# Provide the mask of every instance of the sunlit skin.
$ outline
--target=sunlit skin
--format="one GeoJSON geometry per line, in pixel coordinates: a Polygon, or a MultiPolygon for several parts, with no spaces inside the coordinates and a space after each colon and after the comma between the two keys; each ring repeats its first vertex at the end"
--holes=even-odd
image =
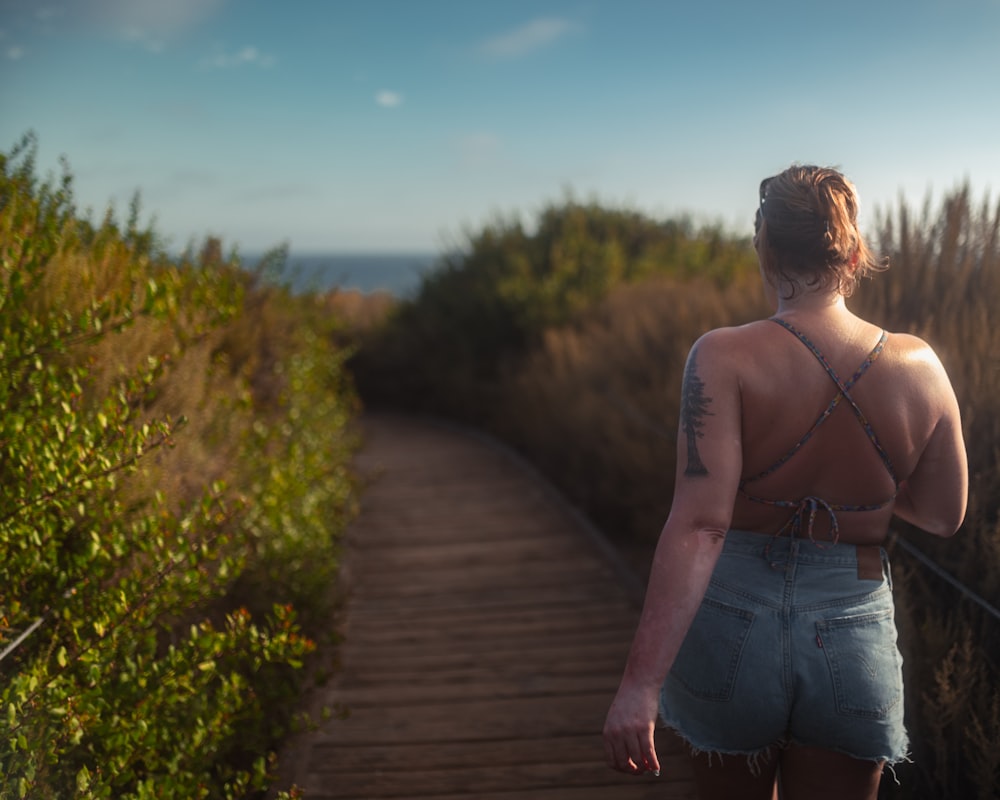
{"type": "MultiPolygon", "coordinates": [[[[742,326],[713,330],[697,340],[688,359],[696,358],[700,393],[712,399],[698,425],[697,455],[708,474],[685,474],[690,436],[679,430],[674,500],[655,551],[645,603],[617,695],[608,713],[604,731],[607,760],[614,769],[633,774],[660,771],[653,736],[661,687],[702,599],[729,528],[772,534],[787,520],[788,510],[753,503],[736,493],[740,477],[761,471],[797,441],[837,390],[809,352],[781,327],[764,320],[742,326]]],[[[877,510],[839,516],[839,541],[850,544],[881,544],[894,515],[942,538],[955,534],[965,515],[968,484],[967,464],[957,401],[942,364],[927,343],[909,334],[891,334],[877,364],[851,392],[866,413],[901,480],[895,499],[877,510]]],[[[774,798],[775,774],[780,762],[784,800],[875,798],[883,765],[820,749],[792,746],[765,761],[760,777],[752,777],[743,758],[732,757],[709,768],[706,756],[693,761],[702,798],[774,798]]],[[[771,497],[821,496],[833,502],[878,503],[893,496],[895,486],[850,412],[832,414],[823,440],[797,454],[795,469],[777,471],[755,485],[755,492],[771,497]]],[[[766,224],[754,238],[765,291],[777,315],[809,335],[840,375],[852,373],[881,336],[881,328],[852,314],[840,289],[797,286],[772,279],[766,224]]],[[[829,533],[829,521],[820,516],[816,526],[817,539],[829,533]]]]}

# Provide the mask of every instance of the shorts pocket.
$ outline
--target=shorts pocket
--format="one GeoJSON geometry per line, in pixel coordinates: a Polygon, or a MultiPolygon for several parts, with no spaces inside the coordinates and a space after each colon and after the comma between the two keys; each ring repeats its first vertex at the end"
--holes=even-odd
{"type": "Polygon", "coordinates": [[[891,608],[881,611],[816,622],[817,642],[824,650],[833,682],[837,711],[842,714],[871,719],[886,719],[903,697],[902,672],[902,658],[896,646],[897,634],[891,608]]]}
{"type": "Polygon", "coordinates": [[[705,597],[679,651],[669,677],[681,685],[690,694],[701,699],[723,701],[729,700],[732,694],[747,637],[754,620],[754,613],[705,597]]]}

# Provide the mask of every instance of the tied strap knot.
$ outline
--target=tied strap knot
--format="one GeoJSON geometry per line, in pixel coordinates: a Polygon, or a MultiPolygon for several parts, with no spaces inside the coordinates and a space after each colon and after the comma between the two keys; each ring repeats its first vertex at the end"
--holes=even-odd
{"type": "MultiPolygon", "coordinates": [[[[788,534],[789,539],[793,542],[803,537],[803,530],[813,544],[821,549],[825,549],[836,545],[839,540],[839,526],[835,512],[837,507],[820,497],[809,495],[796,502],[792,501],[777,501],[772,504],[794,509],[792,516],[773,536],[765,551],[766,555],[770,559],[770,550],[774,541],[788,534]],[[830,522],[830,536],[828,542],[817,541],[814,534],[814,527],[817,514],[821,511],[827,512],[830,522]]],[[[772,567],[781,566],[772,562],[772,567]]]]}
{"type": "Polygon", "coordinates": [[[801,499],[795,507],[795,511],[790,519],[777,535],[781,536],[785,529],[790,529],[792,538],[801,538],[804,526],[805,532],[812,543],[821,548],[836,545],[839,539],[839,526],[835,512],[835,507],[822,498],[810,495],[801,499]],[[814,527],[817,514],[820,510],[825,511],[830,519],[830,534],[828,543],[823,543],[816,540],[814,533],[814,527]]]}
{"type": "Polygon", "coordinates": [[[840,538],[840,527],[837,522],[836,508],[821,497],[809,495],[796,502],[788,501],[774,501],[773,505],[796,509],[793,514],[774,536],[764,549],[764,554],[773,569],[783,568],[787,570],[791,565],[791,552],[787,555],[784,564],[774,561],[771,556],[771,545],[787,533],[794,549],[802,535],[803,525],[811,543],[822,549],[834,546],[840,538]],[[814,533],[816,516],[822,509],[830,518],[830,542],[817,542],[814,533]]]}

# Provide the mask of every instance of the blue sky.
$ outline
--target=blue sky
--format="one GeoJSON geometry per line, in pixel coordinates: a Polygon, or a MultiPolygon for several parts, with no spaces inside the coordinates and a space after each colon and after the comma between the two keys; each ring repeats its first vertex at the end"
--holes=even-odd
{"type": "Polygon", "coordinates": [[[977,199],[1000,194],[1000,0],[842,0],[836,3],[700,0],[247,0],[0,0],[0,149],[7,150],[30,128],[39,136],[39,165],[47,173],[64,153],[74,173],[78,204],[100,215],[110,203],[124,215],[130,196],[140,190],[145,211],[175,250],[210,233],[248,254],[287,241],[295,252],[439,252],[493,219],[520,216],[529,224],[542,207],[569,197],[637,209],[659,219],[684,213],[749,234],[759,180],[796,161],[840,166],[861,190],[864,220],[895,204],[901,192],[914,207],[968,180],[977,199]]]}

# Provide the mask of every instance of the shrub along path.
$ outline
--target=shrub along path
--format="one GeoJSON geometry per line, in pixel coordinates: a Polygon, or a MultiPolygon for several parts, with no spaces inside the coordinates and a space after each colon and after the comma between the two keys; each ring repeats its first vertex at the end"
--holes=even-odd
{"type": "Polygon", "coordinates": [[[635,778],[614,772],[605,765],[600,731],[616,687],[638,616],[637,584],[598,536],[529,467],[499,445],[467,433],[411,418],[371,415],[364,418],[365,444],[356,465],[371,482],[362,498],[362,512],[349,531],[343,562],[349,594],[343,621],[344,638],[331,682],[318,691],[317,705],[347,707],[347,719],[331,718],[315,731],[301,735],[282,759],[287,778],[305,790],[307,798],[475,798],[479,800],[598,800],[695,797],[688,764],[672,737],[658,739],[664,776],[635,778]]]}

